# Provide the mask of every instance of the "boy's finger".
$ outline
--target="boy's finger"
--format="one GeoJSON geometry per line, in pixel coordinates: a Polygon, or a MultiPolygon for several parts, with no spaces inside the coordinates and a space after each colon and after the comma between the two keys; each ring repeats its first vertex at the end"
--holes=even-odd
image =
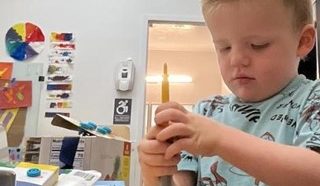
{"type": "Polygon", "coordinates": [[[191,153],[194,153],[189,150],[189,147],[191,147],[195,144],[194,143],[191,138],[182,138],[175,141],[167,148],[165,155],[165,159],[170,159],[175,156],[179,154],[183,150],[185,150],[191,153]]]}
{"type": "Polygon", "coordinates": [[[164,110],[156,114],[155,118],[154,119],[156,124],[161,126],[162,124],[166,125],[170,122],[169,121],[175,122],[186,123],[188,122],[188,119],[187,114],[179,110],[170,108],[165,110],[164,110]]]}
{"type": "Polygon", "coordinates": [[[157,140],[153,139],[155,140],[145,140],[139,144],[138,149],[139,147],[139,151],[141,151],[145,153],[152,154],[164,154],[169,145],[168,143],[161,142],[157,140]]]}
{"type": "Polygon", "coordinates": [[[162,126],[154,126],[150,128],[148,132],[145,136],[146,139],[155,139],[157,135],[163,128],[162,126]]]}
{"type": "Polygon", "coordinates": [[[144,167],[146,167],[146,169],[150,170],[150,173],[148,174],[155,175],[158,177],[162,176],[171,175],[175,174],[177,171],[177,167],[176,165],[172,166],[160,166],[154,167],[156,166],[150,166],[142,162],[141,161],[141,166],[144,167]]]}
{"type": "Polygon", "coordinates": [[[155,111],[155,115],[156,114],[162,111],[170,108],[180,110],[182,112],[187,113],[188,111],[180,104],[176,102],[166,102],[168,103],[164,103],[160,105],[159,105],[155,111]]]}
{"type": "Polygon", "coordinates": [[[164,166],[167,167],[172,166],[176,166],[179,162],[181,157],[175,156],[169,159],[165,159],[164,154],[154,155],[146,154],[144,153],[140,153],[139,156],[139,161],[145,163],[147,165],[155,167],[160,167],[164,166]]]}
{"type": "Polygon", "coordinates": [[[176,137],[178,138],[187,137],[193,134],[189,127],[183,123],[172,123],[167,127],[162,130],[156,137],[157,140],[162,141],[166,141],[170,139],[175,139],[176,137]]]}

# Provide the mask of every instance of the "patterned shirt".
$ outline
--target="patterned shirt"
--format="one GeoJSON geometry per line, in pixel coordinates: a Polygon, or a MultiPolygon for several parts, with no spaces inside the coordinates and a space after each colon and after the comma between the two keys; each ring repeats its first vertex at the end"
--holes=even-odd
{"type": "MultiPolygon", "coordinates": [[[[194,112],[208,117],[225,124],[261,138],[283,144],[308,148],[317,150],[320,146],[320,81],[312,81],[307,79],[302,75],[298,75],[292,82],[277,94],[264,101],[252,103],[241,102],[235,95],[225,96],[215,96],[210,99],[200,101],[195,107],[194,112]]],[[[248,175],[247,173],[228,163],[218,156],[208,157],[196,157],[186,152],[181,152],[181,160],[178,166],[178,170],[185,170],[197,172],[198,176],[198,185],[203,186],[244,186],[257,185],[261,186],[265,184],[248,175]]]]}

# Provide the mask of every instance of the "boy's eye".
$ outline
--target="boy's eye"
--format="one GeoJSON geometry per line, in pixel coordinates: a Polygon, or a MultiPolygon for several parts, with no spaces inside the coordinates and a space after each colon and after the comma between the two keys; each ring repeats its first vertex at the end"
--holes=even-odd
{"type": "Polygon", "coordinates": [[[229,51],[231,48],[232,47],[223,47],[219,49],[221,52],[229,51]]]}
{"type": "Polygon", "coordinates": [[[268,47],[269,45],[269,43],[265,43],[263,44],[251,44],[251,47],[254,49],[258,49],[256,50],[263,49],[264,49],[268,47]]]}

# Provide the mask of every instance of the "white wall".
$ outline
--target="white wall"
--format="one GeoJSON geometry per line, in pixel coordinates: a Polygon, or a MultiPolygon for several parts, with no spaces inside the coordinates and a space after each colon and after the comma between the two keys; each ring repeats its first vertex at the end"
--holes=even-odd
{"type": "MultiPolygon", "coordinates": [[[[77,43],[76,56],[76,62],[74,70],[73,102],[74,102],[71,113],[74,118],[82,120],[91,120],[99,123],[112,124],[113,106],[114,98],[133,98],[132,106],[131,131],[132,140],[137,141],[140,139],[142,132],[145,98],[145,86],[144,81],[146,62],[146,44],[147,30],[146,19],[151,17],[158,18],[185,20],[196,19],[201,19],[199,0],[93,0],[89,1],[81,0],[30,0],[26,1],[20,0],[1,1],[0,12],[0,60],[12,60],[6,53],[4,44],[5,35],[8,29],[16,23],[29,21],[41,27],[47,38],[45,50],[37,57],[29,63],[44,63],[45,72],[48,62],[48,37],[51,31],[69,31],[75,33],[77,43]],[[113,71],[119,61],[129,57],[133,57],[136,67],[136,78],[134,90],[128,93],[119,93],[114,89],[113,78],[113,71]]],[[[52,135],[61,134],[61,130],[50,126],[50,120],[44,118],[44,96],[41,96],[38,129],[38,135],[52,135]]],[[[140,175],[137,168],[137,158],[135,150],[132,157],[131,176],[131,185],[134,186],[138,185],[140,175]]]]}

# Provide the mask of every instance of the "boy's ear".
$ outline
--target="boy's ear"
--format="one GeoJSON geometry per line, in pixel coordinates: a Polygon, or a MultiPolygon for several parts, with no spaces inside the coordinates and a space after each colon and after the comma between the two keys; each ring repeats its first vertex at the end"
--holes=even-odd
{"type": "Polygon", "coordinates": [[[315,38],[316,34],[314,26],[312,24],[308,24],[303,28],[301,33],[298,47],[297,52],[297,56],[301,58],[305,57],[312,49],[315,43],[315,38]]]}

